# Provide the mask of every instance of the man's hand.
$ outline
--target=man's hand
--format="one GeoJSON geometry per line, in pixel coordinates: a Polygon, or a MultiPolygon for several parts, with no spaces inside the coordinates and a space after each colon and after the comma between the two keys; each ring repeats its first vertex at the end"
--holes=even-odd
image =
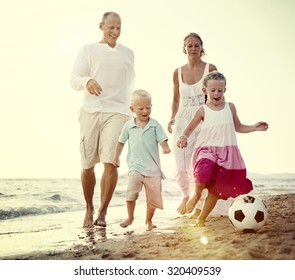
{"type": "Polygon", "coordinates": [[[102,93],[102,90],[100,86],[95,80],[91,79],[87,82],[86,87],[87,89],[90,94],[98,96],[102,93]]]}

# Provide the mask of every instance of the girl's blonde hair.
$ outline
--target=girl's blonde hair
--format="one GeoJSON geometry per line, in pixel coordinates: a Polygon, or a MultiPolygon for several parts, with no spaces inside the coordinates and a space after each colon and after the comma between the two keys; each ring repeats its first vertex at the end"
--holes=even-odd
{"type": "Polygon", "coordinates": [[[141,89],[139,89],[134,91],[133,92],[131,98],[131,105],[133,105],[138,99],[143,98],[147,98],[151,100],[152,99],[150,93],[145,90],[141,89]]]}
{"type": "Polygon", "coordinates": [[[203,87],[207,87],[208,85],[208,81],[211,80],[219,80],[224,81],[224,82],[226,86],[226,79],[224,75],[217,71],[213,71],[206,75],[206,76],[203,81],[203,87]]]}

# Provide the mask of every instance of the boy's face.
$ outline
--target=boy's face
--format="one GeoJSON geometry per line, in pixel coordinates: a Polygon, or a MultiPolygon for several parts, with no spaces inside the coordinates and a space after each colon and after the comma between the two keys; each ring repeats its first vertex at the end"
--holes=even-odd
{"type": "Polygon", "coordinates": [[[148,98],[144,98],[142,97],[138,99],[130,106],[131,111],[134,113],[135,113],[137,119],[141,121],[146,121],[148,120],[151,113],[151,109],[152,107],[151,100],[148,98]]]}
{"type": "Polygon", "coordinates": [[[226,90],[225,83],[224,81],[220,80],[209,80],[207,83],[207,87],[205,87],[203,88],[203,92],[208,95],[209,100],[214,103],[224,102],[223,101],[223,96],[226,90]]]}

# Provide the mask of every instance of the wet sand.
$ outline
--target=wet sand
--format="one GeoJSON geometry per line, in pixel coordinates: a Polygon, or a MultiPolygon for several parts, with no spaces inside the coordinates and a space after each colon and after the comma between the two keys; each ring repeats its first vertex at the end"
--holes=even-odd
{"type": "MultiPolygon", "coordinates": [[[[188,215],[180,216],[175,213],[175,218],[170,214],[169,222],[166,214],[155,216],[155,222],[158,228],[149,232],[145,231],[142,220],[125,229],[120,228],[118,224],[102,229],[97,227],[86,230],[78,238],[82,241],[66,250],[57,252],[55,251],[12,256],[8,259],[37,260],[151,260],[295,260],[295,194],[261,197],[267,205],[269,215],[266,225],[255,233],[242,233],[236,230],[225,215],[214,215],[210,216],[204,228],[198,228],[194,227],[195,220],[190,219],[188,215]]],[[[141,212],[142,218],[146,212],[141,212]]]]}

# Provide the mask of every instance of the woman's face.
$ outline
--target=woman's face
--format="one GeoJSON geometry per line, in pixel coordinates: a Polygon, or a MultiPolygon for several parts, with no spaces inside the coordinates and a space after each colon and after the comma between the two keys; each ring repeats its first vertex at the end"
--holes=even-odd
{"type": "Polygon", "coordinates": [[[196,56],[200,57],[202,56],[202,52],[203,48],[200,40],[197,38],[193,36],[191,36],[186,39],[184,43],[184,53],[188,55],[186,56],[196,56]]]}

